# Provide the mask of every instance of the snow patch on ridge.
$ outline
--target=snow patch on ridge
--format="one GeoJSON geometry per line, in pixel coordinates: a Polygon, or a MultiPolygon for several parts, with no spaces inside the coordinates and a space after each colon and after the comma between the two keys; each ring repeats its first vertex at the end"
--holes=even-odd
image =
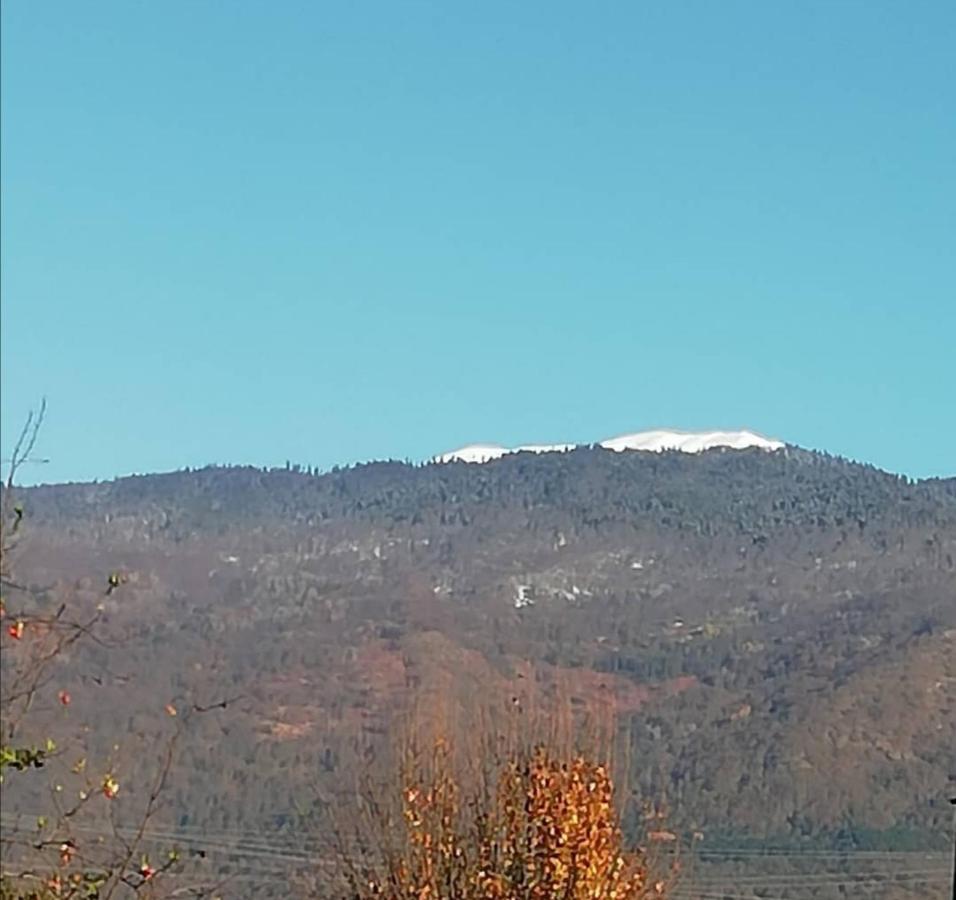
{"type": "Polygon", "coordinates": [[[619,452],[626,450],[637,450],[657,452],[668,450],[678,450],[682,452],[693,453],[719,447],[734,449],[742,449],[756,447],[767,450],[776,450],[785,447],[782,442],[748,431],[683,432],[677,431],[654,430],[625,435],[601,442],[603,448],[619,452]]]}
{"type": "Polygon", "coordinates": [[[446,463],[454,461],[460,461],[470,463],[482,463],[497,459],[513,451],[501,445],[491,444],[472,444],[439,455],[434,458],[434,462],[446,463]]]}
{"type": "MultiPolygon", "coordinates": [[[[603,448],[617,452],[631,450],[653,452],[675,450],[687,453],[695,453],[718,447],[740,450],[754,447],[769,451],[782,449],[786,444],[778,440],[769,438],[750,431],[687,432],[670,430],[652,430],[624,435],[602,441],[598,444],[603,448]]],[[[457,461],[472,463],[485,463],[513,453],[527,452],[536,453],[565,452],[575,449],[576,444],[533,444],[510,448],[497,444],[472,444],[435,456],[433,462],[446,463],[457,461]]]]}
{"type": "Polygon", "coordinates": [[[473,463],[482,463],[497,459],[505,455],[522,452],[540,453],[557,452],[566,452],[578,446],[573,444],[536,445],[523,445],[516,448],[509,448],[496,444],[472,444],[436,456],[433,461],[443,463],[458,461],[473,463]]]}

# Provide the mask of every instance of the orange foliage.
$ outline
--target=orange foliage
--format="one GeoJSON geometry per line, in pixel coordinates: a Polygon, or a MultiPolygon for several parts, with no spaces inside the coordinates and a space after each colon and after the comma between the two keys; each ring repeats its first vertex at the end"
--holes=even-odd
{"type": "Polygon", "coordinates": [[[448,745],[439,739],[428,766],[419,765],[406,773],[401,822],[382,823],[392,833],[381,836],[385,855],[360,878],[350,878],[354,897],[393,900],[633,900],[664,896],[668,882],[677,869],[676,855],[666,879],[654,878],[644,852],[626,849],[614,803],[612,780],[605,766],[578,755],[562,759],[540,746],[519,754],[475,787],[468,788],[450,772],[448,745]]]}

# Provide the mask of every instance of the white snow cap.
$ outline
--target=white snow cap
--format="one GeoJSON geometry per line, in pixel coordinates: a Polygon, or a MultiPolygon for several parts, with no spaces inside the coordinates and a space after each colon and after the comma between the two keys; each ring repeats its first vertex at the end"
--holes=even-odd
{"type": "MultiPolygon", "coordinates": [[[[652,430],[619,436],[599,442],[602,448],[618,452],[629,450],[659,452],[670,450],[693,453],[720,447],[739,450],[754,447],[769,451],[781,449],[785,446],[783,442],[748,431],[687,432],[670,430],[652,430]]],[[[484,463],[506,455],[521,452],[541,453],[556,452],[565,452],[575,449],[576,444],[527,445],[511,448],[496,444],[472,444],[436,456],[433,461],[443,463],[458,461],[473,463],[484,463]]]]}
{"type": "Polygon", "coordinates": [[[784,447],[783,442],[748,431],[680,432],[682,431],[653,430],[620,436],[600,443],[603,448],[616,451],[633,450],[655,451],[674,450],[691,453],[700,452],[711,448],[724,447],[732,449],[743,449],[755,447],[767,450],[776,450],[784,447]]]}
{"type": "Polygon", "coordinates": [[[497,459],[505,455],[520,452],[542,453],[555,452],[564,452],[574,449],[576,445],[572,444],[538,445],[524,445],[514,448],[509,448],[496,444],[472,444],[436,456],[433,461],[445,463],[455,461],[460,461],[472,463],[482,463],[497,459]]]}

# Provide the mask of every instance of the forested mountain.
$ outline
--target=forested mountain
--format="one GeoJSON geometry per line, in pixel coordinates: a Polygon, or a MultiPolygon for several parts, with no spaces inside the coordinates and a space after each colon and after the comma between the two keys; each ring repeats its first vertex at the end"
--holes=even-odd
{"type": "MultiPolygon", "coordinates": [[[[170,829],[281,834],[306,822],[320,834],[324,811],[348,793],[369,754],[388,742],[394,714],[425,696],[465,735],[475,697],[509,698],[516,708],[601,710],[627,745],[623,777],[634,794],[666,804],[675,830],[703,833],[706,848],[754,845],[913,849],[946,847],[950,797],[956,788],[956,479],[913,481],[833,457],[789,447],[780,451],[612,452],[595,447],[540,455],[517,453],[483,465],[377,463],[321,474],[292,465],[282,470],[227,467],[26,489],[20,495],[29,532],[17,567],[42,605],[106,603],[111,640],[65,662],[79,677],[74,706],[90,711],[83,723],[106,744],[150,734],[166,703],[233,701],[190,731],[180,746],[163,813],[170,829]],[[123,586],[104,597],[105,578],[121,572],[123,586]]],[[[35,798],[11,796],[6,803],[28,809],[35,798]]]]}

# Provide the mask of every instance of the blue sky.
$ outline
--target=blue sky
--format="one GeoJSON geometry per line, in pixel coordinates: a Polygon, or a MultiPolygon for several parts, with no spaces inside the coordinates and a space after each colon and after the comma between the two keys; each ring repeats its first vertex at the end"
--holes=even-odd
{"type": "Polygon", "coordinates": [[[52,462],[25,475],[30,480],[90,479],[215,462],[335,464],[370,458],[419,458],[468,442],[590,441],[651,427],[748,428],[919,476],[956,473],[956,3],[920,2],[527,2],[91,2],[3,3],[2,40],[2,442],[5,456],[26,409],[46,394],[50,411],[38,451],[52,462]]]}

